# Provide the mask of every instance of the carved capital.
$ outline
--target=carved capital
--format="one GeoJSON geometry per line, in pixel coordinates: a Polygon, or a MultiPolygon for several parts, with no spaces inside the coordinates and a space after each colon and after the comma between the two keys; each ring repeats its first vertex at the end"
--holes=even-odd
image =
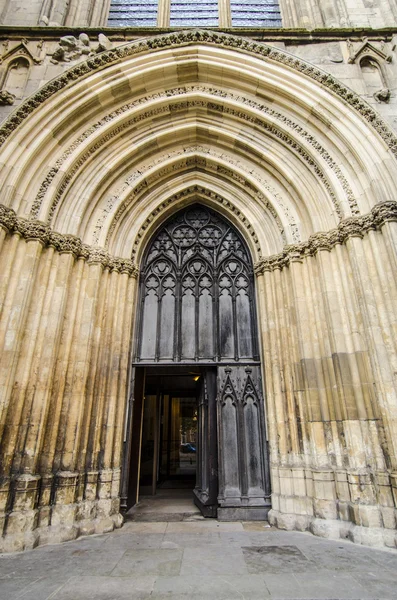
{"type": "Polygon", "coordinates": [[[59,253],[68,253],[72,254],[77,258],[81,253],[82,248],[82,244],[81,240],[77,236],[71,235],[63,235],[59,233],[55,232],[51,232],[49,240],[49,244],[55,248],[59,253]]]}
{"type": "Polygon", "coordinates": [[[104,268],[109,266],[109,256],[107,252],[103,248],[99,247],[90,247],[88,259],[87,263],[91,265],[98,264],[103,266],[104,268]]]}
{"type": "Polygon", "coordinates": [[[15,231],[19,233],[24,239],[28,241],[33,240],[38,240],[43,244],[47,244],[49,240],[50,231],[48,226],[44,223],[40,221],[36,220],[30,220],[22,218],[17,218],[14,227],[15,231]]]}
{"type": "Polygon", "coordinates": [[[340,239],[339,230],[332,230],[329,232],[321,232],[314,234],[309,238],[308,243],[308,253],[314,255],[320,250],[331,251],[335,245],[340,239]]]}
{"type": "Polygon", "coordinates": [[[374,219],[374,224],[378,227],[382,226],[385,222],[392,221],[397,221],[397,202],[393,201],[387,201],[376,205],[371,211],[374,219]]]}
{"type": "Polygon", "coordinates": [[[17,217],[15,213],[12,209],[0,204],[0,226],[11,232],[14,229],[17,217]]]}
{"type": "Polygon", "coordinates": [[[364,234],[362,226],[360,221],[360,217],[359,219],[353,217],[344,220],[338,225],[338,229],[342,240],[344,241],[352,237],[357,237],[362,238],[364,234]]]}
{"type": "Polygon", "coordinates": [[[131,259],[127,259],[115,257],[109,259],[109,268],[122,274],[128,274],[129,276],[136,277],[138,276],[138,269],[131,259]]]}
{"type": "Polygon", "coordinates": [[[378,204],[374,207],[371,212],[365,215],[357,217],[352,217],[341,222],[338,228],[333,229],[328,232],[319,232],[310,236],[309,241],[299,244],[285,245],[283,253],[264,258],[257,262],[254,269],[257,275],[261,274],[266,271],[273,271],[276,269],[281,269],[286,266],[291,262],[300,261],[306,256],[312,256],[321,250],[331,251],[336,245],[344,243],[351,237],[356,237],[363,238],[368,231],[379,229],[387,221],[397,221],[397,202],[393,201],[389,201],[378,204]]]}
{"type": "Polygon", "coordinates": [[[15,211],[10,208],[0,204],[0,227],[2,227],[8,232],[16,232],[27,241],[32,240],[39,240],[42,244],[54,247],[57,252],[61,253],[70,253],[76,258],[85,260],[90,264],[99,264],[121,273],[126,273],[132,277],[137,277],[139,271],[137,266],[131,259],[116,257],[111,257],[105,249],[100,247],[93,247],[82,243],[81,239],[76,236],[52,231],[48,225],[38,220],[27,219],[16,216],[15,211]]]}
{"type": "Polygon", "coordinates": [[[306,244],[289,244],[284,247],[284,256],[285,258],[285,253],[288,257],[288,261],[291,262],[302,262],[303,255],[304,249],[305,251],[306,244]]]}

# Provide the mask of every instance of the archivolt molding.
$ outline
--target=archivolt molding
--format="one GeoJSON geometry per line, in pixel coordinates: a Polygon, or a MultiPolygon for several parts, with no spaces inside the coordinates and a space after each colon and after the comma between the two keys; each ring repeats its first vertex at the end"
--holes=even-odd
{"type": "Polygon", "coordinates": [[[73,82],[105,67],[128,57],[172,47],[181,47],[192,44],[200,43],[219,46],[254,55],[259,59],[278,63],[299,72],[317,82],[338,96],[361,115],[379,134],[393,153],[397,156],[397,137],[375,111],[357,95],[338,81],[331,75],[281,50],[262,43],[228,34],[202,30],[190,30],[170,33],[137,41],[109,50],[78,64],[44,86],[36,93],[19,107],[15,111],[2,126],[0,130],[0,145],[4,143],[11,133],[37,108],[50,97],[73,82]]]}
{"type": "MultiPolygon", "coordinates": [[[[108,198],[100,216],[96,223],[93,234],[93,243],[99,243],[99,239],[107,217],[113,214],[114,207],[118,205],[115,224],[111,228],[107,238],[107,244],[110,234],[114,232],[115,226],[122,214],[126,212],[132,200],[138,201],[138,196],[152,184],[169,174],[185,168],[194,167],[202,167],[236,181],[249,190],[250,195],[259,200],[272,216],[276,224],[283,242],[287,243],[283,224],[272,203],[244,177],[237,171],[216,163],[208,164],[206,157],[210,157],[227,163],[257,180],[259,187],[268,191],[277,202],[283,212],[291,232],[293,242],[301,241],[299,229],[293,214],[290,209],[283,201],[279,192],[273,187],[253,169],[249,169],[240,161],[233,158],[224,152],[217,152],[213,149],[202,146],[188,146],[157,157],[152,162],[143,164],[127,178],[115,194],[108,198]],[[183,157],[182,159],[167,165],[152,173],[156,166],[161,165],[168,159],[183,157]],[[122,201],[123,196],[128,196],[122,201]],[[137,185],[133,185],[138,180],[137,185]]],[[[222,203],[223,199],[217,195],[217,201],[222,203]]],[[[206,193],[213,194],[207,189],[206,193]]]]}
{"type": "Polygon", "coordinates": [[[76,258],[82,258],[90,264],[101,264],[104,268],[121,273],[125,273],[132,277],[137,277],[138,273],[138,268],[132,260],[124,258],[111,256],[106,250],[100,247],[90,246],[83,243],[79,237],[68,234],[62,234],[52,231],[47,224],[37,220],[29,219],[25,219],[17,216],[13,210],[0,204],[0,226],[10,233],[18,233],[25,241],[36,240],[40,242],[45,246],[52,246],[60,253],[70,253],[76,258]]]}
{"type": "MultiPolygon", "coordinates": [[[[252,244],[256,251],[258,256],[262,254],[259,240],[251,223],[237,207],[233,203],[210,190],[198,185],[193,185],[169,197],[158,205],[154,211],[152,211],[138,231],[132,252],[132,260],[135,260],[140,246],[141,245],[146,233],[149,228],[162,212],[165,212],[167,208],[191,197],[197,202],[197,198],[205,198],[211,201],[213,207],[217,205],[226,208],[229,213],[234,214],[245,230],[247,238],[251,240],[252,244]]],[[[112,225],[108,233],[107,241],[108,246],[110,238],[116,227],[117,223],[127,208],[120,207],[112,221],[112,225]]]]}
{"type": "Polygon", "coordinates": [[[353,217],[343,220],[338,227],[327,232],[319,232],[310,236],[309,240],[298,244],[293,244],[285,246],[282,253],[260,259],[254,266],[256,275],[262,274],[266,271],[282,270],[284,268],[289,266],[291,262],[301,261],[307,256],[312,256],[321,250],[331,251],[336,245],[345,243],[349,238],[356,237],[362,238],[368,231],[380,229],[387,222],[393,221],[397,223],[397,202],[391,201],[376,204],[372,209],[370,213],[357,217],[353,217]]]}
{"type": "MultiPolygon", "coordinates": [[[[48,173],[41,185],[31,210],[31,216],[37,217],[47,191],[64,163],[78,148],[84,141],[124,113],[141,105],[157,99],[175,97],[191,93],[203,92],[218,98],[233,100],[258,111],[282,123],[308,143],[335,174],[346,196],[352,215],[359,214],[357,203],[352,190],[345,176],[335,160],[331,157],[329,153],[318,141],[315,136],[307,131],[293,120],[261,103],[245,97],[221,90],[203,86],[187,86],[168,90],[141,98],[133,102],[124,105],[103,118],[76,139],[73,143],[62,155],[48,173]]],[[[48,221],[51,222],[56,208],[66,191],[74,176],[93,154],[109,141],[136,123],[162,113],[167,115],[170,109],[175,111],[179,108],[203,107],[236,117],[251,123],[285,143],[302,157],[314,171],[327,190],[339,219],[344,216],[333,188],[327,176],[310,154],[297,140],[272,124],[265,122],[257,116],[208,100],[186,100],[178,99],[176,103],[161,106],[137,115],[109,131],[84,152],[63,177],[60,183],[49,212],[48,221]]]]}

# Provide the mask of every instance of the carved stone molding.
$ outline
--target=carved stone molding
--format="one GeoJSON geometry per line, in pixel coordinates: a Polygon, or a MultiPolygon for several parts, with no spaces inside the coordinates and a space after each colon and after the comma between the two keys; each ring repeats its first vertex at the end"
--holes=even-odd
{"type": "MultiPolygon", "coordinates": [[[[261,249],[258,238],[252,225],[246,217],[231,202],[212,191],[198,185],[193,185],[169,197],[156,208],[145,221],[139,230],[135,241],[132,253],[132,258],[134,261],[138,247],[141,242],[144,235],[148,228],[156,217],[168,207],[173,204],[190,197],[200,197],[208,198],[218,204],[225,207],[237,217],[244,227],[255,247],[259,256],[261,255],[261,249]]],[[[112,227],[108,234],[107,243],[109,242],[109,239],[122,215],[127,208],[122,206],[116,214],[112,223],[112,227]]]]}
{"type": "Polygon", "coordinates": [[[57,232],[53,232],[47,224],[37,220],[25,219],[17,216],[13,210],[5,206],[0,204],[0,227],[11,233],[17,233],[27,241],[35,240],[40,242],[44,245],[54,247],[56,251],[61,254],[68,253],[72,254],[76,259],[84,259],[90,264],[99,264],[112,271],[116,271],[120,273],[125,273],[132,277],[137,277],[138,273],[138,268],[132,260],[120,257],[111,256],[105,249],[99,247],[86,245],[82,243],[81,239],[76,236],[68,234],[61,234],[57,232]]]}
{"type": "Polygon", "coordinates": [[[392,54],[385,42],[376,43],[369,41],[367,37],[364,37],[362,41],[356,44],[349,39],[347,43],[350,57],[349,55],[348,63],[352,64],[358,62],[358,60],[364,56],[369,56],[388,63],[392,62],[392,54]]]}
{"type": "Polygon", "coordinates": [[[377,204],[368,214],[358,217],[346,219],[340,223],[338,227],[327,232],[319,232],[314,234],[306,241],[302,243],[289,245],[285,246],[282,253],[261,259],[255,264],[255,272],[258,276],[266,271],[280,270],[289,266],[292,262],[301,261],[307,256],[312,256],[321,250],[331,251],[338,244],[343,244],[349,239],[355,237],[363,238],[366,233],[371,230],[380,229],[385,222],[397,222],[397,202],[393,201],[389,201],[377,204]]]}
{"type": "Polygon", "coordinates": [[[135,41],[101,53],[77,65],[45,85],[35,94],[23,103],[8,119],[0,129],[0,145],[4,142],[8,137],[33,111],[54,94],[74,81],[108,65],[127,57],[171,47],[182,47],[187,45],[200,43],[219,46],[254,55],[262,60],[271,61],[282,64],[314,80],[340,97],[355,110],[375,129],[395,155],[397,155],[397,137],[374,109],[330,74],[319,69],[278,48],[272,47],[263,43],[223,33],[198,29],[171,33],[135,41]]]}
{"type": "MultiPolygon", "coordinates": [[[[156,99],[181,96],[189,93],[200,92],[213,96],[215,100],[176,100],[172,105],[174,109],[190,107],[209,107],[223,114],[227,114],[249,122],[284,142],[304,160],[315,171],[316,175],[325,187],[333,203],[339,219],[343,219],[343,214],[331,185],[324,171],[300,143],[291,135],[249,113],[226,106],[221,102],[217,102],[218,98],[236,101],[249,108],[256,109],[267,116],[275,119],[290,129],[312,147],[325,163],[327,167],[333,170],[346,196],[352,215],[359,214],[357,203],[347,179],[335,160],[330,156],[328,152],[318,141],[316,137],[285,115],[255,100],[226,91],[200,85],[175,88],[140,98],[117,109],[96,123],[78,137],[56,162],[50,170],[42,183],[32,206],[31,215],[37,217],[44,198],[52,182],[60,170],[62,165],[84,141],[103,127],[107,127],[112,120],[119,118],[121,114],[156,99]]],[[[49,223],[57,207],[69,184],[80,168],[91,158],[93,154],[108,142],[133,124],[160,114],[169,115],[169,105],[155,108],[137,115],[108,132],[94,143],[69,169],[60,183],[50,209],[49,223]]],[[[139,175],[147,168],[139,167],[138,171],[139,175]]]]}
{"type": "MultiPolygon", "coordinates": [[[[276,190],[269,185],[261,176],[252,169],[248,170],[246,166],[229,156],[224,152],[218,153],[211,149],[198,146],[182,148],[156,158],[153,162],[142,165],[131,175],[125,181],[123,185],[115,194],[109,197],[96,224],[93,234],[94,243],[98,243],[101,231],[108,216],[114,217],[114,205],[119,205],[116,214],[114,223],[112,222],[106,243],[108,245],[109,236],[114,230],[120,214],[126,212],[132,197],[136,203],[140,193],[148,188],[148,183],[153,184],[160,176],[175,172],[186,167],[199,166],[207,168],[209,172],[220,173],[238,181],[253,198],[260,201],[266,208],[273,218],[280,233],[281,238],[285,244],[286,239],[283,225],[274,207],[261,192],[235,171],[227,169],[217,164],[208,164],[207,157],[220,159],[242,169],[252,177],[258,179],[259,183],[273,195],[283,212],[291,230],[294,241],[300,241],[300,236],[298,228],[288,208],[283,202],[276,190]],[[150,171],[167,159],[183,156],[182,160],[162,168],[160,172],[156,172],[150,177],[150,171]],[[132,185],[137,178],[141,176],[143,172],[147,176],[133,188],[132,185]],[[120,203],[120,197],[127,192],[127,198],[120,203]],[[192,156],[191,153],[203,154],[205,156],[192,156]]],[[[204,188],[200,188],[207,197],[214,193],[204,188]]],[[[216,201],[222,201],[219,195],[216,201]]],[[[237,211],[233,204],[233,212],[237,211]]],[[[195,191],[200,191],[197,186],[195,191]]]]}

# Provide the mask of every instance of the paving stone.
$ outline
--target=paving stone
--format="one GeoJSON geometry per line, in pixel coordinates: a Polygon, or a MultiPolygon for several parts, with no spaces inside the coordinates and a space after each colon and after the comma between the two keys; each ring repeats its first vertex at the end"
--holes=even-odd
{"type": "Polygon", "coordinates": [[[397,552],[392,550],[380,551],[346,542],[317,539],[309,534],[274,531],[257,531],[256,527],[236,530],[221,531],[213,526],[198,528],[196,523],[181,523],[184,531],[167,533],[170,524],[159,527],[157,532],[141,530],[142,523],[132,523],[122,534],[118,531],[102,536],[91,537],[64,544],[44,547],[18,554],[0,556],[0,600],[91,600],[160,599],[164,598],[198,600],[272,599],[319,600],[397,600],[397,552]]]}
{"type": "Polygon", "coordinates": [[[331,573],[323,572],[314,573],[307,573],[299,575],[298,573],[268,574],[264,574],[264,579],[272,599],[277,600],[296,600],[300,599],[311,600],[333,600],[352,599],[359,600],[371,597],[362,586],[349,575],[344,574],[340,576],[331,573]]]}
{"type": "Polygon", "coordinates": [[[395,571],[392,573],[378,568],[374,565],[375,568],[365,573],[361,572],[359,574],[355,573],[352,576],[360,585],[364,587],[371,596],[375,598],[380,598],[383,600],[395,600],[397,597],[397,572],[395,571]]]}
{"type": "Polygon", "coordinates": [[[256,574],[263,573],[273,573],[299,571],[307,571],[316,568],[312,561],[305,557],[298,547],[294,546],[249,546],[242,548],[244,559],[250,573],[256,574]]]}
{"type": "Polygon", "coordinates": [[[214,576],[204,579],[202,577],[186,576],[167,578],[160,577],[156,580],[153,592],[151,598],[158,600],[168,598],[172,598],[172,600],[183,600],[181,599],[198,600],[208,599],[215,600],[230,600],[246,598],[250,600],[262,600],[271,597],[262,576],[249,575],[243,576],[223,575],[221,576],[214,576]]]}
{"type": "Polygon", "coordinates": [[[54,597],[57,591],[61,590],[66,585],[70,578],[57,577],[54,573],[54,577],[49,577],[41,578],[35,581],[31,582],[21,591],[20,595],[15,596],[17,599],[21,598],[21,600],[48,600],[54,597]]]}
{"type": "Polygon", "coordinates": [[[240,548],[233,548],[222,546],[208,546],[206,547],[186,547],[184,550],[181,572],[181,576],[207,576],[228,574],[233,575],[247,575],[248,571],[244,561],[242,552],[240,548]]]}
{"type": "Polygon", "coordinates": [[[17,578],[12,577],[8,578],[4,578],[0,579],[0,600],[14,600],[20,596],[21,592],[28,587],[31,583],[29,579],[23,578],[17,578]]]}
{"type": "Polygon", "coordinates": [[[183,551],[179,549],[145,549],[137,550],[127,550],[124,554],[122,558],[112,572],[112,576],[116,577],[136,575],[153,575],[174,576],[179,575],[181,568],[181,564],[183,551]]]}
{"type": "Polygon", "coordinates": [[[67,586],[64,586],[50,598],[56,600],[144,600],[150,597],[153,589],[155,578],[150,576],[132,577],[76,577],[69,581],[67,586]]]}

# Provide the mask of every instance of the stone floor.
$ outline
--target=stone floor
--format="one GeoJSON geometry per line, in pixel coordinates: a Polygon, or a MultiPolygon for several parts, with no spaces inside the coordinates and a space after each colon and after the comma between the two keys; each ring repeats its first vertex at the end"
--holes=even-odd
{"type": "Polygon", "coordinates": [[[239,522],[229,523],[203,518],[196,513],[195,509],[181,501],[178,509],[162,506],[163,521],[151,517],[155,512],[150,500],[141,503],[141,511],[147,514],[146,520],[141,516],[126,523],[123,528],[112,533],[84,538],[59,545],[42,547],[19,554],[0,556],[0,600],[123,600],[147,599],[198,600],[331,599],[397,599],[397,551],[386,551],[357,546],[349,542],[324,540],[305,533],[277,531],[264,523],[252,522],[239,522]],[[183,516],[174,521],[171,514],[183,516]]]}

